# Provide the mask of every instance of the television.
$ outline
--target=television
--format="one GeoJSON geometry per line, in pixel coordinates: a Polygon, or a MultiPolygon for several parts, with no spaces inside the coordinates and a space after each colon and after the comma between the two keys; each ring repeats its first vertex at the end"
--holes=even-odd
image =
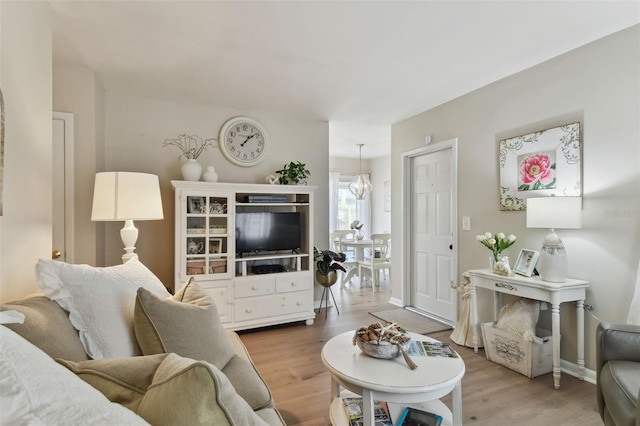
{"type": "Polygon", "coordinates": [[[238,254],[285,250],[295,251],[301,248],[301,217],[300,212],[237,212],[235,218],[236,253],[238,254]]]}

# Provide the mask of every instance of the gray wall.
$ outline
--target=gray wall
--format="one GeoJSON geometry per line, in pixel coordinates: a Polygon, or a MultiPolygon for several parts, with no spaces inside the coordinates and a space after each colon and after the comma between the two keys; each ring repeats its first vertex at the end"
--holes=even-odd
{"type": "MultiPolygon", "coordinates": [[[[487,231],[518,235],[517,243],[506,252],[514,259],[522,248],[538,248],[548,230],[525,228],[525,212],[504,212],[499,210],[497,144],[502,139],[577,121],[583,124],[583,229],[558,231],[567,249],[569,259],[568,276],[591,281],[586,302],[594,306],[593,313],[603,320],[625,323],[634,288],[640,250],[640,105],[640,27],[636,26],[600,40],[478,90],[392,126],[392,178],[394,194],[401,194],[401,154],[424,145],[424,137],[431,134],[435,143],[458,137],[458,215],[472,217],[472,232],[463,231],[458,219],[459,249],[458,279],[465,270],[487,267],[488,250],[475,241],[476,235],[487,231]]],[[[576,363],[575,307],[566,304],[561,309],[562,358],[576,363]]],[[[594,337],[597,320],[586,314],[586,367],[593,367],[595,362],[594,337]]],[[[401,230],[401,208],[393,209],[391,227],[398,242],[401,230]]],[[[400,298],[404,277],[393,281],[393,296],[400,298]]],[[[400,278],[401,259],[393,255],[394,277],[400,278]]],[[[542,315],[543,324],[549,322],[549,311],[542,315]]],[[[488,294],[482,294],[482,302],[488,303],[488,294]]]]}
{"type": "Polygon", "coordinates": [[[199,161],[205,170],[208,165],[214,165],[221,182],[264,183],[266,176],[274,172],[290,161],[302,161],[311,171],[310,185],[317,185],[314,232],[317,246],[326,246],[328,242],[328,122],[280,116],[258,111],[242,111],[125,95],[96,89],[96,77],[90,70],[56,63],[54,70],[54,108],[75,113],[76,141],[76,209],[77,227],[82,230],[76,238],[76,253],[81,253],[75,261],[103,266],[121,263],[123,248],[119,233],[123,223],[91,223],[90,218],[95,173],[99,171],[136,171],[157,174],[160,179],[165,219],[160,221],[136,222],[140,235],[136,246],[140,259],[169,287],[174,281],[174,194],[169,180],[181,179],[179,153],[175,147],[161,148],[164,140],[183,134],[197,135],[203,138],[218,138],[218,132],[223,123],[231,117],[242,115],[253,117],[262,123],[270,136],[272,147],[268,158],[258,166],[246,168],[236,166],[225,159],[218,148],[209,149],[200,156],[199,161]]]}
{"type": "Polygon", "coordinates": [[[2,199],[3,205],[3,214],[0,218],[0,301],[10,301],[37,290],[35,280],[34,267],[39,258],[50,258],[52,247],[52,188],[51,184],[52,172],[51,158],[52,134],[52,120],[51,21],[49,4],[45,2],[0,2],[0,39],[1,55],[0,80],[4,101],[5,124],[4,167],[1,177],[3,185],[2,199]]]}

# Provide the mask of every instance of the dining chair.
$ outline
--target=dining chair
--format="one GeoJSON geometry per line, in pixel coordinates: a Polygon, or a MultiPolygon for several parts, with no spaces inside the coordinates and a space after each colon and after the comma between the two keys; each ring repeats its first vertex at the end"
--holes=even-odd
{"type": "MultiPolygon", "coordinates": [[[[339,235],[339,240],[346,239],[355,239],[355,231],[350,229],[346,230],[334,230],[331,234],[339,235]]],[[[348,258],[355,258],[355,251],[353,248],[349,248],[342,246],[339,251],[346,254],[348,258]]]]}
{"type": "Polygon", "coordinates": [[[353,235],[353,231],[338,231],[340,230],[330,233],[330,246],[332,251],[339,253],[343,253],[347,256],[345,262],[339,262],[347,271],[346,273],[339,270],[340,280],[340,288],[343,288],[345,283],[344,280],[345,274],[352,268],[357,268],[358,264],[355,258],[355,253],[351,250],[346,250],[342,245],[341,241],[345,236],[350,234],[353,235]]]}
{"type": "Polygon", "coordinates": [[[362,283],[363,271],[369,271],[372,283],[373,291],[379,286],[379,278],[380,272],[386,270],[390,273],[391,262],[390,255],[391,234],[389,233],[371,234],[371,245],[368,257],[358,262],[358,276],[362,283]]]}

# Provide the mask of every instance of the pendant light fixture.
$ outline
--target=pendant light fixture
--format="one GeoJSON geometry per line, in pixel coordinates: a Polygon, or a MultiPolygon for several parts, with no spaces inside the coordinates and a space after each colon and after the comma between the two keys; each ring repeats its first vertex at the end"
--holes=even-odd
{"type": "Polygon", "coordinates": [[[348,187],[349,191],[355,195],[358,200],[364,199],[372,190],[372,186],[367,175],[363,174],[362,169],[362,155],[361,155],[363,144],[358,144],[359,148],[359,154],[360,160],[359,173],[354,181],[350,183],[348,187]]]}

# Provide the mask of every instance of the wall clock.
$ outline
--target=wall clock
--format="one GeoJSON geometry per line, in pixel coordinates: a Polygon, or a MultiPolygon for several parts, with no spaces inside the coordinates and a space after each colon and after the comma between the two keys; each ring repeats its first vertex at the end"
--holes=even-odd
{"type": "Polygon", "coordinates": [[[219,137],[219,145],[222,152],[228,160],[237,165],[247,167],[257,165],[265,159],[268,153],[269,147],[269,142],[268,137],[264,129],[258,122],[251,118],[247,117],[235,117],[230,119],[221,127],[219,137]]]}

